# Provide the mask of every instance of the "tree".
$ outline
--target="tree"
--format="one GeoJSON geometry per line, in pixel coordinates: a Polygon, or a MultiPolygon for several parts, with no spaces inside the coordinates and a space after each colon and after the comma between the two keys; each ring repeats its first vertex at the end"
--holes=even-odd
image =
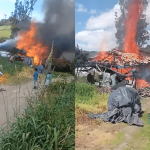
{"type": "Polygon", "coordinates": [[[31,20],[31,16],[33,9],[33,7],[37,0],[24,0],[24,4],[22,1],[16,0],[15,7],[15,8],[14,12],[11,13],[11,17],[10,18],[11,24],[12,36],[17,33],[20,29],[18,27],[18,23],[21,22],[30,22],[31,20]]]}
{"type": "Polygon", "coordinates": [[[81,50],[77,44],[77,47],[75,47],[75,67],[79,67],[83,64],[85,64],[88,60],[88,55],[90,54],[86,53],[83,53],[82,48],[81,50]]]}
{"type": "MultiPolygon", "coordinates": [[[[128,11],[128,10],[131,0],[119,0],[119,3],[121,12],[121,16],[119,18],[117,13],[115,13],[115,24],[117,31],[115,35],[117,39],[118,48],[121,49],[123,48],[125,33],[126,33],[126,29],[125,22],[128,11]]],[[[142,0],[142,11],[140,15],[139,13],[140,17],[137,28],[136,39],[135,39],[137,43],[137,44],[140,48],[144,47],[142,46],[148,43],[145,41],[149,40],[149,35],[150,37],[148,30],[147,32],[146,28],[148,24],[146,21],[146,15],[144,14],[146,9],[148,5],[148,1],[146,0],[142,0]]]]}

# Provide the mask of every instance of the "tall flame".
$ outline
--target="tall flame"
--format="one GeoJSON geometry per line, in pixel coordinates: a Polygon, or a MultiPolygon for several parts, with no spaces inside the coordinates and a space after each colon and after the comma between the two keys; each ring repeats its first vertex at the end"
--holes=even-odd
{"type": "Polygon", "coordinates": [[[100,49],[100,51],[97,55],[95,59],[96,60],[100,60],[104,59],[107,55],[106,48],[106,44],[105,39],[103,39],[100,49]]]}
{"type": "Polygon", "coordinates": [[[126,20],[126,34],[124,40],[124,51],[128,53],[134,53],[138,54],[139,50],[138,46],[135,39],[136,38],[137,26],[138,22],[140,18],[140,15],[139,15],[141,11],[142,1],[140,0],[132,0],[130,5],[129,8],[126,20]]]}
{"type": "Polygon", "coordinates": [[[26,51],[26,55],[33,58],[33,61],[35,65],[39,65],[42,64],[42,60],[45,58],[47,58],[49,49],[47,46],[43,45],[44,44],[40,41],[38,41],[35,39],[36,31],[37,33],[37,28],[36,24],[32,22],[30,26],[30,30],[29,31],[25,31],[21,33],[20,33],[19,37],[20,36],[19,40],[17,42],[17,48],[20,49],[24,49],[22,50],[26,51]]]}

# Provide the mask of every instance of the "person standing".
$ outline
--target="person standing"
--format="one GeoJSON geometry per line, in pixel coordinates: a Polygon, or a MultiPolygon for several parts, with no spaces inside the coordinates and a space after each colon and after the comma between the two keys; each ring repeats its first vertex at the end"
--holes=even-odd
{"type": "Polygon", "coordinates": [[[51,81],[52,76],[56,76],[54,75],[52,75],[51,72],[48,72],[47,76],[46,74],[45,82],[45,86],[48,87],[51,81]]]}
{"type": "Polygon", "coordinates": [[[37,87],[37,81],[39,73],[37,70],[37,68],[35,68],[35,71],[33,75],[34,83],[34,89],[38,88],[37,87]]]}
{"type": "Polygon", "coordinates": [[[10,58],[10,63],[12,64],[14,60],[14,57],[12,55],[10,58]]]}

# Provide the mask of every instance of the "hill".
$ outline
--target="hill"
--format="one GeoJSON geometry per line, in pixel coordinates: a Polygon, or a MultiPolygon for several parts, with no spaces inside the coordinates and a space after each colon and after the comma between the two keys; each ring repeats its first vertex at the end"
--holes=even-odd
{"type": "Polygon", "coordinates": [[[7,37],[5,38],[9,38],[11,34],[11,31],[10,26],[0,26],[0,38],[7,37]]]}

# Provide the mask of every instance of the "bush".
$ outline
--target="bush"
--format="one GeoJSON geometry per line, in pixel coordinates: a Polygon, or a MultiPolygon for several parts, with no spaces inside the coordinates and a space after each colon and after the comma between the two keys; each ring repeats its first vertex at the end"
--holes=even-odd
{"type": "Polygon", "coordinates": [[[60,59],[56,58],[53,58],[53,62],[52,69],[55,65],[55,71],[60,72],[71,72],[71,64],[65,60],[60,59]]]}

